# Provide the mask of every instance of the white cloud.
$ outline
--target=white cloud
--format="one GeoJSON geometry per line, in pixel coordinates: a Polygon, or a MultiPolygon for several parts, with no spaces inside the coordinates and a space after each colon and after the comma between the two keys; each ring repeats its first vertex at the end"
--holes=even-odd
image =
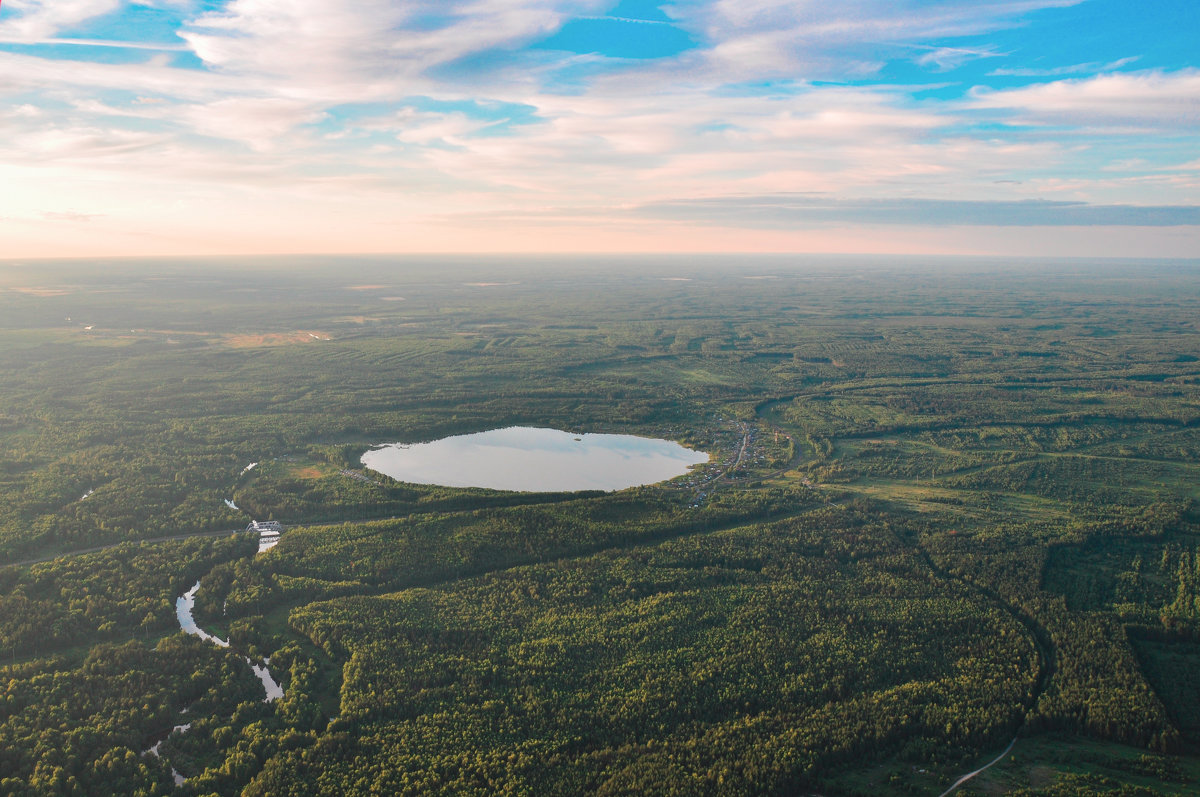
{"type": "Polygon", "coordinates": [[[289,96],[313,97],[331,101],[384,99],[433,87],[430,70],[466,57],[496,49],[512,48],[554,31],[568,15],[602,8],[602,0],[559,2],[551,0],[476,0],[469,2],[366,0],[352,4],[330,3],[319,0],[235,0],[222,11],[199,17],[181,34],[205,62],[218,71],[264,79],[289,96]]]}
{"type": "Polygon", "coordinates": [[[113,90],[130,91],[149,96],[155,95],[183,100],[216,99],[220,94],[239,91],[236,83],[201,71],[173,69],[160,60],[151,60],[145,63],[115,64],[85,63],[0,52],[0,92],[37,92],[49,97],[74,90],[113,90]]]}
{"type": "Polygon", "coordinates": [[[89,127],[55,127],[47,129],[26,132],[20,139],[19,148],[31,162],[44,161],[82,161],[97,165],[154,148],[164,143],[164,137],[126,131],[89,127]]]}
{"type": "Polygon", "coordinates": [[[478,132],[487,126],[488,122],[470,118],[464,113],[433,113],[421,112],[409,109],[393,117],[387,126],[399,141],[421,145],[442,144],[457,146],[464,145],[466,137],[478,132]]]}
{"type": "Polygon", "coordinates": [[[21,41],[36,41],[50,37],[61,30],[75,26],[90,19],[115,11],[120,7],[120,0],[7,0],[4,18],[0,18],[0,38],[21,41]]]}
{"type": "Polygon", "coordinates": [[[975,90],[971,104],[975,108],[1013,111],[1021,120],[1047,123],[1066,124],[1075,127],[1114,127],[1120,129],[1135,127],[1158,130],[1169,128],[1195,129],[1200,123],[1200,69],[1186,69],[1174,72],[1150,71],[1101,75],[1093,78],[1059,81],[1003,91],[975,90]]]}
{"type": "Polygon", "coordinates": [[[189,105],[173,112],[175,117],[187,123],[192,130],[203,135],[242,142],[261,152],[283,144],[286,136],[299,125],[315,123],[324,116],[307,103],[281,98],[229,98],[210,103],[189,105]]]}

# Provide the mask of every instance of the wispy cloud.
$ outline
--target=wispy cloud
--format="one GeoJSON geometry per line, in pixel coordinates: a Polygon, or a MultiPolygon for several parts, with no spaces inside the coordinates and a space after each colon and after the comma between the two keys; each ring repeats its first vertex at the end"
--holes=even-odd
{"type": "Polygon", "coordinates": [[[1111,72],[1140,60],[1138,56],[1132,56],[1105,63],[1093,62],[1045,68],[998,68],[989,72],[989,76],[1029,77],[1058,77],[1074,75],[1104,73],[1111,72]]]}
{"type": "Polygon", "coordinates": [[[872,225],[918,225],[1054,227],[1059,226],[1139,226],[1164,227],[1200,225],[1200,205],[1171,206],[1096,205],[1087,203],[1038,200],[1010,201],[973,201],[900,198],[893,199],[841,200],[824,196],[779,195],[754,197],[728,197],[647,204],[634,209],[634,215],[686,222],[690,224],[716,224],[773,228],[853,223],[872,225]]]}
{"type": "MultiPolygon", "coordinates": [[[[871,74],[883,64],[869,44],[877,41],[908,45],[972,35],[1019,23],[1023,16],[1038,10],[1074,6],[1085,0],[993,0],[969,4],[912,0],[862,0],[852,3],[776,2],[772,0],[721,0],[713,3],[689,5],[678,12],[681,25],[694,27],[716,44],[710,55],[710,63],[734,77],[794,74],[798,70],[823,79],[845,77],[847,65],[856,73],[871,74]]],[[[929,44],[932,52],[945,51],[927,62],[947,61],[955,50],[959,58],[978,49],[929,44]]]]}
{"type": "Polygon", "coordinates": [[[996,47],[972,48],[924,45],[918,44],[904,44],[899,46],[921,51],[921,54],[914,60],[921,66],[932,67],[942,71],[948,71],[959,67],[966,63],[980,59],[1001,57],[1006,54],[997,51],[996,47]]]}
{"type": "Polygon", "coordinates": [[[67,211],[65,212],[44,212],[41,217],[48,221],[75,223],[84,223],[89,222],[95,219],[102,218],[104,214],[88,213],[83,213],[67,211]]]}
{"type": "Polygon", "coordinates": [[[175,44],[95,39],[49,38],[37,40],[30,40],[10,37],[6,38],[0,37],[0,44],[97,47],[130,50],[141,50],[163,52],[187,52],[191,50],[183,44],[175,44]]]}

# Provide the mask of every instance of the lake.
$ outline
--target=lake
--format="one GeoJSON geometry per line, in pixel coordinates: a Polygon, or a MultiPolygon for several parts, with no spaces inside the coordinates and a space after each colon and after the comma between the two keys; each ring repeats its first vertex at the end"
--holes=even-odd
{"type": "Polygon", "coordinates": [[[454,487],[473,487],[526,492],[549,492],[589,490],[616,490],[664,481],[687,473],[691,466],[708,462],[710,455],[687,448],[672,441],[613,434],[578,434],[547,428],[509,427],[479,433],[449,437],[429,443],[384,445],[366,452],[361,459],[364,466],[400,481],[454,487]]]}

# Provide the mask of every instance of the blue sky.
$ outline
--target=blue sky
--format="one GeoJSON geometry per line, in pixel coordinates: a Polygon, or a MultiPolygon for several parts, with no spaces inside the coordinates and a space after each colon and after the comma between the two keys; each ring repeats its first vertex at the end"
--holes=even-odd
{"type": "Polygon", "coordinates": [[[1200,250],[1200,4],[1192,0],[789,0],[528,0],[318,2],[311,0],[5,0],[0,8],[0,181],[0,257],[313,251],[838,251],[1197,257],[1200,250]]]}

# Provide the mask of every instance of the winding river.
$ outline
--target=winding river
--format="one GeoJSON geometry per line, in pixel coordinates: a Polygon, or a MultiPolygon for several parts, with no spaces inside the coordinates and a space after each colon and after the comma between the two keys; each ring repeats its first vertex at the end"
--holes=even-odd
{"type": "MultiPolygon", "coordinates": [[[[142,754],[151,754],[157,758],[161,758],[160,747],[167,738],[165,737],[157,742],[142,754]]],[[[175,785],[178,786],[186,782],[186,778],[172,766],[171,772],[175,785]]],[[[177,725],[172,728],[171,732],[167,734],[168,738],[172,733],[184,733],[191,728],[191,723],[185,723],[187,724],[177,725]]]]}
{"type": "MultiPolygon", "coordinates": [[[[230,642],[205,631],[198,626],[193,615],[196,596],[200,587],[198,580],[189,590],[176,599],[176,613],[178,622],[182,631],[222,648],[230,648],[230,642]]],[[[256,664],[248,657],[242,657],[264,687],[265,695],[263,702],[271,702],[285,696],[281,685],[273,678],[268,668],[270,662],[269,657],[256,664]]],[[[161,757],[160,750],[162,743],[173,733],[185,733],[191,728],[191,722],[173,726],[171,731],[143,753],[161,757]]],[[[176,786],[181,785],[187,780],[173,766],[171,772],[176,786]]]]}
{"type": "MultiPolygon", "coordinates": [[[[231,647],[229,641],[208,633],[199,627],[194,620],[193,613],[195,598],[201,583],[197,581],[195,585],[176,600],[176,613],[181,630],[223,648],[231,647]]],[[[265,692],[264,702],[270,702],[284,697],[284,690],[272,676],[268,668],[269,659],[256,664],[248,657],[242,657],[263,685],[265,692]]]]}

